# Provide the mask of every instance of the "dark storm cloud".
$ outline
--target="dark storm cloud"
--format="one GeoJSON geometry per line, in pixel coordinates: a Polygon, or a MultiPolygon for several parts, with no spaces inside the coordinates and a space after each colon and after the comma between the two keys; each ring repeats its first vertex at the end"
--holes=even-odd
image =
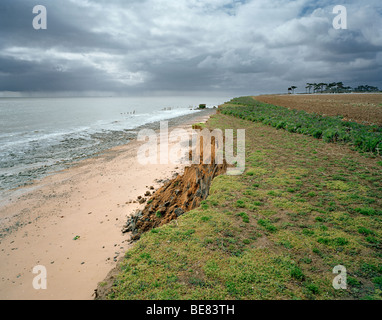
{"type": "Polygon", "coordinates": [[[381,87],[382,57],[382,5],[377,1],[369,1],[366,6],[360,1],[349,1],[346,5],[348,13],[348,30],[335,30],[332,25],[334,1],[326,0],[317,1],[305,0],[283,1],[249,0],[245,1],[223,0],[152,0],[140,1],[72,0],[41,1],[21,0],[1,0],[0,8],[0,91],[34,92],[97,91],[128,93],[138,93],[148,91],[216,91],[242,93],[273,92],[285,91],[285,87],[294,84],[303,87],[306,82],[317,82],[346,81],[349,86],[363,82],[381,87]],[[48,11],[48,30],[35,31],[32,26],[32,7],[37,4],[45,5],[48,11]]]}
{"type": "Polygon", "coordinates": [[[50,91],[57,91],[57,87],[61,91],[73,91],[73,88],[77,88],[77,90],[90,90],[86,84],[91,84],[91,90],[110,91],[119,90],[123,89],[111,79],[105,79],[103,72],[90,67],[79,66],[72,70],[63,72],[61,68],[50,63],[21,61],[23,62],[9,60],[4,61],[0,58],[0,64],[7,63],[3,70],[4,74],[0,73],[0,83],[3,83],[3,87],[5,91],[19,91],[21,87],[25,87],[29,91],[35,91],[39,92],[50,91]]]}
{"type": "Polygon", "coordinates": [[[32,22],[35,16],[32,12],[35,2],[28,0],[5,0],[5,10],[2,9],[2,4],[0,4],[1,27],[0,32],[3,46],[20,46],[20,45],[32,47],[49,48],[57,46],[66,47],[72,50],[80,50],[87,47],[91,49],[100,48],[111,50],[115,49],[119,50],[123,49],[118,42],[114,41],[109,34],[92,32],[91,28],[96,25],[93,17],[87,15],[87,11],[72,5],[66,1],[57,0],[55,1],[38,1],[38,4],[45,5],[48,11],[48,29],[40,32],[33,29],[32,22]]]}

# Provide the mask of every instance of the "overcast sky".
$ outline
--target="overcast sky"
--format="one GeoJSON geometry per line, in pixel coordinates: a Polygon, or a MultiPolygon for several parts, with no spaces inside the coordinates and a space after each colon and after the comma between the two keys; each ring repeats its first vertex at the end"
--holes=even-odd
{"type": "Polygon", "coordinates": [[[297,92],[304,91],[306,82],[342,82],[351,86],[366,84],[377,86],[382,90],[382,1],[278,0],[56,0],[0,0],[0,91],[61,94],[68,93],[113,93],[121,95],[180,94],[204,93],[231,95],[286,92],[290,85],[298,86],[297,92]],[[35,5],[44,5],[47,10],[47,30],[35,30],[31,24],[35,16],[31,11],[35,5]],[[336,30],[333,26],[333,8],[337,5],[344,5],[347,10],[347,30],[336,30]]]}

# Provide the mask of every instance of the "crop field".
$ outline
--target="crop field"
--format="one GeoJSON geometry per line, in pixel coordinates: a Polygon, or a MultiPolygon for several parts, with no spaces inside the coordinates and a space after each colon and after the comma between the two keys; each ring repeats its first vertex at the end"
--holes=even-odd
{"type": "Polygon", "coordinates": [[[317,113],[322,115],[335,116],[342,116],[348,121],[353,121],[361,123],[382,125],[382,94],[310,94],[308,95],[268,95],[256,96],[255,99],[262,102],[279,106],[282,106],[294,109],[317,113]]]}
{"type": "MultiPolygon", "coordinates": [[[[107,299],[243,299],[247,300],[266,299],[276,300],[281,299],[325,300],[340,299],[382,299],[382,161],[378,155],[351,150],[348,144],[330,143],[307,134],[300,134],[293,130],[277,129],[269,124],[240,116],[234,112],[235,108],[243,112],[241,103],[252,104],[253,98],[247,97],[231,101],[220,108],[221,112],[211,117],[206,126],[211,129],[246,129],[246,172],[239,176],[220,175],[213,180],[208,198],[200,206],[168,224],[145,233],[127,254],[107,295],[107,299]],[[340,290],[333,288],[333,268],[340,265],[345,266],[347,274],[347,288],[340,290]]],[[[248,105],[244,109],[253,108],[248,105]]]]}

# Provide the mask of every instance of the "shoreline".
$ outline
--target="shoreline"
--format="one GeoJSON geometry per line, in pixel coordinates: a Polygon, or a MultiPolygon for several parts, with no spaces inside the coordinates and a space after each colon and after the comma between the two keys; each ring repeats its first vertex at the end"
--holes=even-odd
{"type": "MultiPolygon", "coordinates": [[[[138,196],[143,196],[152,186],[158,190],[162,181],[182,172],[184,166],[171,164],[143,166],[138,164],[136,160],[137,149],[142,142],[132,140],[126,145],[115,147],[99,154],[95,157],[80,161],[69,168],[50,175],[30,186],[26,193],[11,200],[7,205],[0,208],[0,217],[10,216],[8,223],[14,222],[18,227],[0,240],[0,269],[1,273],[0,300],[16,299],[37,300],[41,299],[56,300],[62,299],[81,300],[93,300],[92,295],[97,286],[117,264],[117,260],[130,248],[129,237],[121,232],[128,216],[138,209],[142,208],[144,204],[134,203],[138,196]],[[35,290],[31,284],[35,276],[31,270],[37,265],[44,265],[47,270],[47,290],[35,290]]],[[[216,110],[209,110],[190,117],[181,123],[169,124],[170,129],[178,127],[190,130],[193,123],[206,121],[216,110]]]]}
{"type": "MultiPolygon", "coordinates": [[[[21,195],[23,190],[27,190],[40,180],[51,175],[69,168],[79,163],[84,160],[96,157],[107,151],[116,147],[125,145],[136,139],[138,130],[146,129],[159,130],[159,125],[160,121],[167,121],[171,127],[184,123],[190,118],[196,117],[205,111],[195,110],[190,114],[181,115],[168,119],[150,122],[127,129],[123,129],[119,128],[102,130],[98,132],[88,133],[89,144],[84,146],[80,137],[67,137],[59,144],[53,144],[49,152],[46,153],[45,160],[50,163],[32,163],[28,165],[23,164],[18,165],[16,159],[16,170],[13,169],[14,162],[9,169],[5,161],[3,170],[0,173],[1,182],[0,187],[0,207],[9,202],[9,199],[16,190],[21,195]],[[65,154],[61,157],[56,155],[56,152],[65,154]]],[[[31,156],[41,157],[33,150],[31,156]]],[[[37,149],[41,145],[37,142],[37,149]]]]}

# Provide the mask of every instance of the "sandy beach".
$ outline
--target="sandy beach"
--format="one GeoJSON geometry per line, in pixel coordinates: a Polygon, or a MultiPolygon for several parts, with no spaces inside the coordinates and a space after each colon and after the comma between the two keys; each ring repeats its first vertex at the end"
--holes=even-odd
{"type": "MultiPolygon", "coordinates": [[[[138,196],[142,196],[153,187],[156,191],[161,185],[161,180],[169,179],[183,171],[184,166],[175,164],[159,165],[140,165],[137,160],[137,150],[144,142],[133,141],[126,145],[114,148],[96,157],[82,161],[70,168],[56,173],[36,182],[30,187],[14,191],[6,202],[0,206],[0,214],[1,228],[10,227],[11,231],[0,240],[0,299],[53,300],[86,300],[93,299],[94,290],[130,247],[129,241],[130,235],[121,232],[128,216],[138,209],[143,208],[144,204],[134,203],[138,196]],[[37,274],[32,273],[33,268],[38,265],[45,266],[47,273],[47,290],[35,290],[32,284],[37,274]]],[[[210,115],[203,114],[194,117],[180,126],[190,132],[192,123],[206,121],[210,115]]]]}

